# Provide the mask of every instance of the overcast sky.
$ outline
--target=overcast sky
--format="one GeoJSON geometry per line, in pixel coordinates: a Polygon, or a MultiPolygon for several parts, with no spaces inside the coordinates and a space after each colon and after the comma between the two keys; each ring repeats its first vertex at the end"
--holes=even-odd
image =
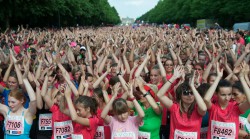
{"type": "Polygon", "coordinates": [[[159,0],[108,0],[111,6],[114,6],[119,14],[120,18],[130,17],[131,18],[137,18],[139,17],[151,9],[155,7],[159,0]]]}

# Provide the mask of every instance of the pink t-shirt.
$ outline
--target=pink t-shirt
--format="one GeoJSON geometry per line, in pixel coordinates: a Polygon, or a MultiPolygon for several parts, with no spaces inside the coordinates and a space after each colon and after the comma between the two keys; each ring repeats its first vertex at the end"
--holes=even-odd
{"type": "Polygon", "coordinates": [[[242,114],[239,109],[238,105],[234,102],[229,102],[228,106],[223,110],[217,102],[216,103],[211,105],[213,106],[208,110],[209,114],[209,123],[208,134],[207,138],[210,139],[211,139],[211,136],[216,137],[220,137],[230,139],[238,139],[239,125],[239,115],[242,114]]]}
{"type": "Polygon", "coordinates": [[[196,105],[195,107],[190,118],[189,119],[187,113],[182,113],[182,116],[180,113],[180,106],[178,103],[174,103],[169,110],[171,115],[171,117],[170,122],[171,120],[170,129],[170,139],[179,138],[185,138],[196,139],[200,139],[200,131],[202,119],[202,114],[201,116],[198,112],[198,108],[196,105]]]}
{"type": "Polygon", "coordinates": [[[125,121],[127,122],[121,122],[116,119],[117,118],[111,117],[111,120],[109,124],[111,130],[112,136],[111,134],[111,139],[138,139],[139,124],[136,119],[136,116],[129,116],[127,120],[125,121]]]}
{"type": "Polygon", "coordinates": [[[96,116],[92,116],[94,117],[89,118],[89,122],[90,126],[88,127],[74,122],[73,124],[74,130],[74,134],[78,135],[82,135],[84,139],[93,139],[95,135],[96,131],[99,121],[99,120],[96,116]]]}

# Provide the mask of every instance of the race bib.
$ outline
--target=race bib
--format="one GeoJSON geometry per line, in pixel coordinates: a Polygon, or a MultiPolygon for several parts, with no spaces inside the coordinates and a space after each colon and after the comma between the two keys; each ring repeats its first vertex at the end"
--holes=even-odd
{"type": "Polygon", "coordinates": [[[6,134],[13,135],[19,135],[23,134],[24,128],[24,117],[22,116],[12,116],[8,115],[7,118],[5,127],[6,131],[6,134]]]}
{"type": "Polygon", "coordinates": [[[150,139],[150,132],[145,132],[139,131],[138,138],[139,139],[150,139]]]}
{"type": "Polygon", "coordinates": [[[235,139],[236,135],[236,127],[235,123],[230,123],[220,122],[212,120],[211,127],[211,139],[215,139],[213,138],[220,139],[235,139]]]}
{"type": "Polygon", "coordinates": [[[52,130],[52,114],[40,114],[39,117],[39,130],[52,130]]]}
{"type": "Polygon", "coordinates": [[[208,127],[203,127],[202,129],[201,127],[200,134],[200,139],[207,139],[207,137],[208,127]]]}
{"type": "Polygon", "coordinates": [[[95,138],[96,139],[104,139],[104,126],[98,126],[96,131],[95,138]]]}
{"type": "Polygon", "coordinates": [[[54,138],[57,139],[66,139],[71,138],[71,134],[73,133],[73,129],[72,122],[70,119],[69,121],[59,122],[54,122],[54,138]]]}
{"type": "Polygon", "coordinates": [[[131,132],[114,132],[112,135],[112,139],[136,139],[135,133],[131,132]]]}
{"type": "Polygon", "coordinates": [[[197,139],[197,132],[187,132],[179,130],[176,129],[174,133],[174,139],[197,139]]]}
{"type": "Polygon", "coordinates": [[[241,117],[239,117],[239,121],[240,129],[246,130],[244,128],[244,126],[248,123],[247,118],[241,117]]]}
{"type": "Polygon", "coordinates": [[[72,139],[84,139],[82,135],[76,134],[72,134],[72,139]]]}

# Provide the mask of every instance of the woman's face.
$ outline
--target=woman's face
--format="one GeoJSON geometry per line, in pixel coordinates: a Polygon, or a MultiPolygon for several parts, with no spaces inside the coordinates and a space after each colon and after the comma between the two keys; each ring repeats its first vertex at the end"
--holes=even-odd
{"type": "Polygon", "coordinates": [[[54,85],[54,81],[53,83],[54,77],[50,76],[48,78],[48,86],[50,86],[54,85]]]}
{"type": "Polygon", "coordinates": [[[150,77],[151,83],[157,85],[160,81],[161,77],[160,72],[158,69],[152,69],[150,75],[150,77]]]}
{"type": "Polygon", "coordinates": [[[238,104],[242,103],[246,101],[246,95],[240,92],[237,88],[233,88],[232,91],[232,99],[238,103],[238,104]]]}
{"type": "Polygon", "coordinates": [[[93,89],[93,77],[92,76],[88,76],[87,79],[88,85],[89,83],[89,89],[93,89]]]}
{"type": "Polygon", "coordinates": [[[216,78],[216,76],[210,76],[209,80],[208,81],[208,82],[211,86],[214,82],[216,78]]]}
{"type": "Polygon", "coordinates": [[[189,105],[193,103],[194,101],[194,96],[191,90],[187,90],[183,91],[181,98],[182,102],[185,104],[189,105]]]}
{"type": "Polygon", "coordinates": [[[225,106],[227,106],[229,102],[232,97],[232,87],[220,87],[218,93],[217,92],[218,100],[219,104],[225,106]]]}
{"type": "Polygon", "coordinates": [[[201,77],[203,73],[203,70],[201,66],[200,65],[196,65],[195,64],[194,69],[197,70],[200,75],[201,77]]]}
{"type": "Polygon", "coordinates": [[[129,114],[130,113],[126,112],[124,113],[123,113],[119,115],[117,115],[117,119],[122,122],[126,122],[127,118],[128,119],[129,114]]]}
{"type": "Polygon", "coordinates": [[[88,108],[90,107],[86,108],[82,105],[84,104],[78,103],[75,105],[76,109],[77,115],[84,118],[88,117],[90,114],[90,108],[88,108]]]}
{"type": "Polygon", "coordinates": [[[167,73],[167,74],[172,73],[173,67],[173,62],[170,60],[166,60],[165,64],[164,67],[165,65],[165,69],[167,73]]]}
{"type": "Polygon", "coordinates": [[[57,72],[57,76],[60,82],[61,80],[61,82],[64,81],[64,78],[62,74],[61,70],[58,70],[57,72]]]}
{"type": "Polygon", "coordinates": [[[62,99],[65,99],[62,97],[64,97],[63,93],[58,94],[55,98],[54,102],[56,102],[54,103],[59,105],[60,104],[62,99]]]}
{"type": "Polygon", "coordinates": [[[187,52],[181,51],[180,53],[180,57],[183,62],[186,62],[188,58],[188,57],[186,53],[187,52]]]}
{"type": "Polygon", "coordinates": [[[8,86],[10,90],[13,90],[18,88],[18,82],[16,78],[11,76],[8,78],[8,86]]]}
{"type": "Polygon", "coordinates": [[[79,72],[78,70],[76,73],[75,71],[74,78],[76,80],[78,80],[80,78],[81,74],[80,70],[79,72]]]}
{"type": "Polygon", "coordinates": [[[23,107],[24,100],[21,101],[15,98],[16,97],[9,96],[8,98],[8,102],[9,108],[10,108],[12,112],[16,112],[19,108],[23,107]]]}

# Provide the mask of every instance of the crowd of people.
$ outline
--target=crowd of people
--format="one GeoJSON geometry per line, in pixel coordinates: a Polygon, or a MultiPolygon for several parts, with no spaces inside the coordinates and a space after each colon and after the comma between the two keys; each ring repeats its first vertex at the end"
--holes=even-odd
{"type": "Polygon", "coordinates": [[[128,27],[76,28],[47,29],[33,28],[25,28],[21,26],[16,29],[8,29],[0,35],[0,94],[1,98],[0,109],[0,121],[1,129],[0,138],[7,139],[212,139],[245,139],[250,138],[250,82],[249,78],[250,48],[249,40],[245,39],[248,32],[237,32],[222,30],[209,30],[165,28],[149,27],[140,27],[136,28],[128,27]]]}

